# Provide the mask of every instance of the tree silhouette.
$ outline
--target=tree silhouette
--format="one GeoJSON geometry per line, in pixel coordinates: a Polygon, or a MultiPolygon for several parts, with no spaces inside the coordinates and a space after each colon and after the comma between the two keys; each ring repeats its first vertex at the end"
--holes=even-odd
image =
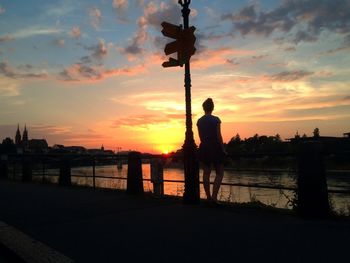
{"type": "Polygon", "coordinates": [[[320,133],[319,128],[315,128],[313,132],[314,137],[316,138],[320,137],[320,133]]]}
{"type": "Polygon", "coordinates": [[[1,145],[0,146],[0,153],[8,153],[6,154],[12,153],[16,153],[16,147],[12,139],[8,137],[3,140],[1,145]]]}

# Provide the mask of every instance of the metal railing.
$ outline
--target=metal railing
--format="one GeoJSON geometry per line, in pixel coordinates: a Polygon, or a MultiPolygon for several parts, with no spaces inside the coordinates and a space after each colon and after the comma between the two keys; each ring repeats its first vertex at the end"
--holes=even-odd
{"type": "MultiPolygon", "coordinates": [[[[70,154],[21,154],[19,155],[8,155],[5,160],[12,169],[12,178],[16,180],[18,164],[20,164],[23,178],[23,165],[26,161],[36,165],[41,164],[41,173],[35,173],[34,176],[42,176],[43,182],[49,175],[46,170],[51,168],[57,169],[61,169],[60,163],[67,161],[71,164],[69,168],[73,168],[77,166],[84,167],[92,167],[92,175],[86,175],[70,174],[71,177],[82,178],[92,178],[92,187],[96,189],[96,179],[123,180],[127,180],[127,177],[96,175],[96,167],[102,165],[120,165],[118,162],[122,163],[121,165],[127,165],[127,161],[128,155],[124,154],[104,155],[70,154]]],[[[272,189],[281,190],[296,191],[297,187],[286,186],[278,184],[271,185],[252,183],[242,183],[224,182],[220,185],[227,186],[231,186],[251,188],[272,189]]],[[[163,155],[155,155],[145,154],[141,156],[144,163],[150,164],[150,159],[166,159],[170,157],[163,155]]],[[[238,157],[252,159],[267,156],[267,154],[261,153],[255,154],[235,155],[229,156],[236,158],[238,157]]],[[[350,194],[350,190],[328,189],[328,193],[346,194],[350,194]]],[[[184,180],[162,179],[158,183],[184,183],[184,180]]],[[[251,169],[250,171],[259,172],[277,171],[272,169],[251,169]]],[[[148,182],[152,182],[153,179],[143,178],[143,181],[148,182]]],[[[284,154],[283,157],[295,157],[295,155],[287,154],[289,155],[284,154]]],[[[276,153],[271,155],[281,157],[281,155],[276,153]]],[[[279,169],[278,171],[289,171],[287,170],[279,169]]],[[[182,157],[181,155],[176,155],[177,158],[182,157]]],[[[199,184],[204,184],[201,180],[199,184]]],[[[249,171],[249,170],[241,169],[244,171],[249,171]]]]}

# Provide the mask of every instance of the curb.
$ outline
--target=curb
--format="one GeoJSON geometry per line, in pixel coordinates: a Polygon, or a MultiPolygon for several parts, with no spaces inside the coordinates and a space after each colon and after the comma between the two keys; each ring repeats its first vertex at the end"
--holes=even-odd
{"type": "Polygon", "coordinates": [[[66,256],[44,244],[30,237],[12,226],[0,221],[0,250],[4,254],[6,259],[10,262],[42,263],[70,263],[75,262],[66,256]]]}

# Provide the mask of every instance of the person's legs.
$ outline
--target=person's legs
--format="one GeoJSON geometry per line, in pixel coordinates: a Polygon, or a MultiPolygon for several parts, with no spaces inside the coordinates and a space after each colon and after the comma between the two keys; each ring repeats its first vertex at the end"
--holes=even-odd
{"type": "Polygon", "coordinates": [[[215,202],[217,201],[217,197],[219,189],[220,188],[223,177],[224,172],[223,165],[224,164],[216,164],[215,167],[216,172],[216,176],[214,181],[213,190],[212,198],[215,202]]]}
{"type": "Polygon", "coordinates": [[[210,192],[210,178],[211,170],[211,166],[203,165],[203,184],[204,188],[207,198],[207,200],[212,200],[212,198],[210,192]]]}

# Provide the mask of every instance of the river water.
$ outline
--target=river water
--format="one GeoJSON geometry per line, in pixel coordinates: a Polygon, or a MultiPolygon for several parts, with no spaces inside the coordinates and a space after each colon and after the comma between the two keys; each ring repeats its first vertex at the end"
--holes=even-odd
{"type": "MultiPolygon", "coordinates": [[[[219,192],[218,197],[220,200],[238,203],[242,203],[254,201],[259,201],[265,204],[280,208],[292,208],[290,201],[293,199],[294,192],[289,190],[269,189],[249,187],[222,185],[219,192]]],[[[295,173],[292,171],[271,171],[267,172],[226,170],[224,173],[223,183],[256,184],[273,186],[274,185],[281,185],[285,187],[296,187],[295,180],[295,173]]],[[[340,173],[333,172],[327,174],[328,189],[345,190],[350,190],[350,171],[340,173]]],[[[87,185],[92,186],[93,182],[92,178],[86,176],[92,176],[92,167],[76,167],[71,170],[72,176],[72,183],[79,185],[87,185]],[[73,177],[75,175],[80,177],[73,177]]],[[[335,210],[350,215],[350,194],[329,194],[331,204],[335,210]]],[[[96,176],[117,177],[127,178],[127,165],[123,165],[122,169],[118,170],[116,165],[108,165],[104,166],[96,166],[95,172],[96,176]]],[[[103,188],[122,189],[126,189],[126,180],[118,179],[114,179],[96,178],[96,187],[103,188]]],[[[182,196],[184,189],[184,183],[164,182],[164,191],[166,195],[182,196]]],[[[164,171],[164,180],[184,180],[183,170],[176,168],[166,168],[164,171]]],[[[45,170],[46,179],[57,182],[58,169],[45,170]]],[[[143,179],[150,179],[150,164],[142,164],[143,179]]],[[[147,192],[153,192],[153,184],[149,181],[144,181],[144,190],[147,192]]],[[[201,198],[205,198],[204,190],[201,184],[200,194],[201,198]]],[[[213,171],[211,181],[214,180],[215,173],[213,171]]],[[[202,171],[200,171],[200,179],[202,182],[202,171]]],[[[41,171],[36,171],[36,175],[40,175],[41,171]]]]}

